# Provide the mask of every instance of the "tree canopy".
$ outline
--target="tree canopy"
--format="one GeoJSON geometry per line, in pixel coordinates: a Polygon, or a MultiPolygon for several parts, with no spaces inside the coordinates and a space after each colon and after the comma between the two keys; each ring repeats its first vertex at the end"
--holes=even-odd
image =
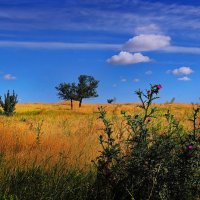
{"type": "Polygon", "coordinates": [[[98,86],[99,81],[95,80],[94,77],[86,75],[80,75],[78,79],[79,81],[77,89],[77,91],[79,102],[79,107],[81,107],[82,101],[84,98],[97,97],[98,97],[97,91],[96,90],[98,86]]]}
{"type": "Polygon", "coordinates": [[[98,95],[96,90],[98,86],[99,81],[95,80],[95,78],[91,76],[85,75],[80,75],[78,78],[78,84],[74,83],[63,83],[59,84],[56,88],[58,91],[58,97],[64,100],[70,100],[71,102],[71,109],[73,109],[73,100],[75,100],[79,101],[79,107],[81,107],[82,101],[84,98],[97,97],[98,95]]]}
{"type": "Polygon", "coordinates": [[[71,102],[71,109],[73,109],[73,100],[77,100],[77,87],[75,83],[60,83],[56,88],[58,91],[58,95],[60,99],[65,100],[70,100],[71,102]]]}

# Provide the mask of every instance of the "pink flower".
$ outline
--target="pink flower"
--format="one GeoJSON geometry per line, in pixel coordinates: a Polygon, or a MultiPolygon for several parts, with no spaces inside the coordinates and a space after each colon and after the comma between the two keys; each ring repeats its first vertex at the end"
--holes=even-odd
{"type": "Polygon", "coordinates": [[[160,84],[156,86],[159,91],[162,87],[160,84]]]}
{"type": "Polygon", "coordinates": [[[194,148],[192,145],[188,145],[187,147],[190,151],[191,150],[194,148]]]}

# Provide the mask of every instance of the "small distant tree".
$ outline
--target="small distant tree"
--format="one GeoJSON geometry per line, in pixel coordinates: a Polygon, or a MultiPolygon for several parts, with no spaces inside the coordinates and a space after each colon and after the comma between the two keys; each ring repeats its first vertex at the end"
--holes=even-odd
{"type": "Polygon", "coordinates": [[[107,99],[107,103],[112,104],[114,100],[112,99],[107,99]]]}
{"type": "Polygon", "coordinates": [[[115,102],[116,100],[115,96],[114,98],[110,99],[107,99],[107,103],[111,104],[115,102]]]}
{"type": "Polygon", "coordinates": [[[79,82],[77,87],[77,91],[79,103],[79,107],[81,107],[82,101],[84,98],[97,97],[98,97],[98,95],[96,89],[98,86],[99,81],[95,80],[94,77],[86,75],[80,75],[78,79],[79,79],[79,82]]]}
{"type": "Polygon", "coordinates": [[[59,98],[61,98],[63,100],[70,100],[71,104],[71,111],[73,108],[73,100],[77,100],[77,87],[75,83],[69,84],[71,83],[63,83],[59,84],[56,88],[55,86],[56,90],[58,90],[58,94],[59,98]]]}
{"type": "Polygon", "coordinates": [[[5,115],[8,116],[12,116],[14,113],[16,104],[18,103],[17,96],[13,90],[13,92],[11,95],[8,89],[7,95],[6,93],[4,96],[4,100],[3,102],[1,95],[0,98],[0,104],[3,109],[5,115]]]}

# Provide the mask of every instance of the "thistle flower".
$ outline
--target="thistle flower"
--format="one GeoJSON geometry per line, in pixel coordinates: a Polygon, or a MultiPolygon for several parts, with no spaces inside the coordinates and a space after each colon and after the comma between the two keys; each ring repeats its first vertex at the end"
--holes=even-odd
{"type": "Polygon", "coordinates": [[[160,90],[162,87],[160,84],[155,86],[158,88],[156,89],[160,90]]]}
{"type": "Polygon", "coordinates": [[[195,148],[191,145],[189,145],[186,147],[190,150],[194,149],[195,148]]]}

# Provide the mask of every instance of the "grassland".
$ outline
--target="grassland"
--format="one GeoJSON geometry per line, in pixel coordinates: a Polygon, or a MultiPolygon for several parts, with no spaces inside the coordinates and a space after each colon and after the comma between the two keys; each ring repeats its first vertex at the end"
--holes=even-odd
{"type": "MultiPolygon", "coordinates": [[[[18,104],[16,108],[16,112],[11,118],[0,114],[0,199],[5,200],[23,200],[38,199],[45,200],[94,199],[102,199],[102,193],[107,194],[107,186],[100,188],[100,193],[97,193],[96,177],[96,168],[93,162],[100,154],[102,148],[99,142],[99,135],[106,132],[101,129],[105,128],[103,122],[99,118],[98,106],[103,106],[107,112],[107,116],[112,124],[113,134],[117,142],[124,141],[127,135],[126,120],[122,117],[121,112],[125,110],[132,115],[141,112],[137,103],[119,104],[83,104],[81,108],[78,108],[78,102],[75,101],[74,110],[71,110],[69,101],[64,103],[46,104],[42,103],[22,104],[18,104]]],[[[150,120],[150,126],[158,128],[161,134],[166,131],[168,126],[164,117],[165,113],[170,110],[180,122],[186,132],[192,129],[192,123],[188,120],[192,115],[192,105],[186,104],[177,104],[153,104],[158,108],[157,117],[150,120]]],[[[114,199],[109,194],[104,199],[114,199]]]]}
{"type": "MultiPolygon", "coordinates": [[[[120,114],[122,110],[126,110],[132,113],[140,112],[136,104],[85,104],[80,108],[78,108],[78,103],[75,103],[74,110],[70,110],[70,104],[68,103],[43,104],[45,103],[23,104],[18,104],[16,108],[16,114],[12,117],[0,116],[0,152],[5,155],[5,158],[11,166],[27,166],[32,165],[33,162],[39,164],[45,162],[48,167],[55,163],[62,157],[66,162],[69,167],[84,169],[90,168],[91,164],[91,160],[93,160],[98,156],[100,148],[98,137],[103,127],[102,121],[98,120],[98,106],[105,106],[109,116],[114,124],[114,129],[116,136],[126,133],[122,126],[123,120],[120,114]]],[[[158,124],[162,123],[162,117],[169,108],[179,121],[180,120],[185,128],[188,128],[192,125],[186,120],[190,117],[192,105],[186,104],[160,104],[155,106],[159,108],[159,117],[151,122],[158,124]]]]}

